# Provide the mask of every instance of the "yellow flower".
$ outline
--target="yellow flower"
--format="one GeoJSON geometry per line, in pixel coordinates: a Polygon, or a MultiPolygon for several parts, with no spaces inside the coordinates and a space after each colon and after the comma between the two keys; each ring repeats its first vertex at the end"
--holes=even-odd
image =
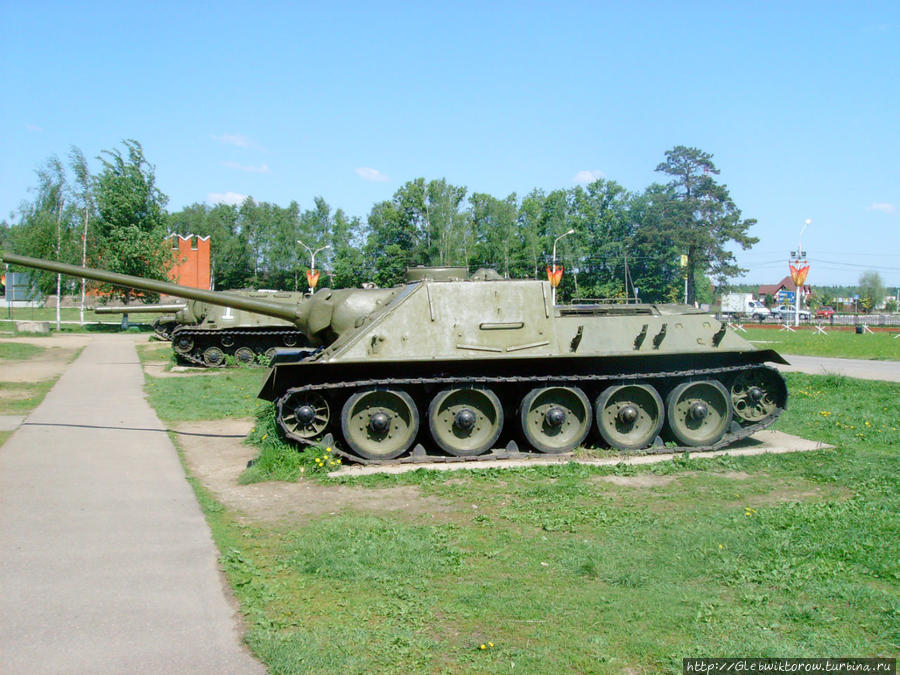
{"type": "Polygon", "coordinates": [[[267,436],[267,434],[264,434],[262,438],[262,440],[266,440],[267,436]]]}
{"type": "Polygon", "coordinates": [[[325,450],[325,452],[329,453],[333,451],[332,450],[330,447],[327,447],[325,450]]]}
{"type": "Polygon", "coordinates": [[[481,650],[485,650],[486,649],[486,645],[485,644],[481,644],[480,647],[481,650]]]}
{"type": "Polygon", "coordinates": [[[489,641],[488,646],[492,648],[494,645],[491,641],[490,643],[489,641]]]}

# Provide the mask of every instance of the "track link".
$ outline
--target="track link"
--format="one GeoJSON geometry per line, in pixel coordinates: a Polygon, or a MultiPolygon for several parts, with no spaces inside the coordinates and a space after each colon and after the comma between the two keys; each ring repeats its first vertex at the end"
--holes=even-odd
{"type": "MultiPolygon", "coordinates": [[[[304,446],[330,446],[335,455],[359,464],[380,465],[469,462],[543,456],[553,456],[527,449],[523,452],[516,440],[511,440],[502,448],[497,448],[475,456],[456,456],[430,453],[421,443],[414,445],[410,453],[393,459],[369,459],[345,450],[330,431],[317,439],[304,438],[292,433],[282,422],[282,408],[292,395],[305,392],[314,392],[325,395],[346,394],[356,390],[399,387],[445,387],[454,385],[495,387],[501,385],[543,386],[562,385],[599,385],[630,382],[663,381],[675,382],[701,379],[730,377],[750,370],[762,368],[772,373],[783,382],[782,375],[773,368],[755,363],[725,367],[676,371],[629,373],[602,375],[573,375],[554,381],[530,376],[508,377],[437,377],[372,379],[308,385],[289,389],[275,401],[279,426],[288,438],[304,446]]],[[[649,447],[633,451],[620,451],[632,454],[654,454],[715,451],[732,444],[772,425],[784,411],[788,399],[785,388],[785,402],[761,421],[741,425],[736,421],[732,421],[730,428],[720,440],[713,444],[701,447],[669,446],[658,441],[649,447]]],[[[556,456],[567,456],[573,453],[564,453],[556,456]]]]}

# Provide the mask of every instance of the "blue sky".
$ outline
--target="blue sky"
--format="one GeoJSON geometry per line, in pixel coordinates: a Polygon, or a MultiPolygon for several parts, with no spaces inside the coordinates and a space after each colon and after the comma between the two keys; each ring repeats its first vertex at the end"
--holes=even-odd
{"type": "Polygon", "coordinates": [[[570,187],[590,176],[603,176],[636,191],[664,177],[653,170],[674,145],[696,146],[711,154],[743,215],[759,221],[752,231],[761,240],[751,251],[738,253],[748,281],[767,283],[781,279],[806,218],[812,220],[801,242],[811,258],[811,284],[855,283],[863,271],[874,268],[891,287],[900,283],[900,2],[486,2],[430,3],[170,2],[150,3],[32,2],[0,0],[0,217],[8,217],[35,183],[34,171],[53,153],[63,158],[75,144],[90,158],[130,137],[141,142],[173,211],[192,203],[251,195],[257,200],[310,207],[316,195],[360,218],[410,178],[441,178],[494,196],[570,187]]]}

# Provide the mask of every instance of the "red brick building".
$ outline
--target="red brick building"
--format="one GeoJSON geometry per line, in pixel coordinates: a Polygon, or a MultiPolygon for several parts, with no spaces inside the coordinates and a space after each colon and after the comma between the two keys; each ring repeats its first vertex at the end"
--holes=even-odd
{"type": "Polygon", "coordinates": [[[174,263],[169,272],[169,277],[174,283],[200,289],[211,290],[210,236],[172,234],[169,239],[173,254],[174,263]]]}

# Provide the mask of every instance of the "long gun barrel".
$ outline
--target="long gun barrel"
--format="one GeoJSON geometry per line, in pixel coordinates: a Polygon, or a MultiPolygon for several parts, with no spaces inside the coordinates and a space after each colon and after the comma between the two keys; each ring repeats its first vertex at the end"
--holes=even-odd
{"type": "Polygon", "coordinates": [[[184,304],[171,304],[141,305],[114,306],[105,306],[95,307],[93,310],[95,314],[119,314],[142,313],[173,313],[185,308],[184,304]]]}
{"type": "Polygon", "coordinates": [[[78,266],[52,261],[22,256],[3,252],[2,262],[64,274],[80,278],[86,278],[119,286],[143,290],[210,303],[218,306],[231,307],[264,315],[280,318],[293,323],[303,331],[309,307],[305,301],[295,305],[273,302],[212,291],[187,287],[171,283],[78,266]]]}

